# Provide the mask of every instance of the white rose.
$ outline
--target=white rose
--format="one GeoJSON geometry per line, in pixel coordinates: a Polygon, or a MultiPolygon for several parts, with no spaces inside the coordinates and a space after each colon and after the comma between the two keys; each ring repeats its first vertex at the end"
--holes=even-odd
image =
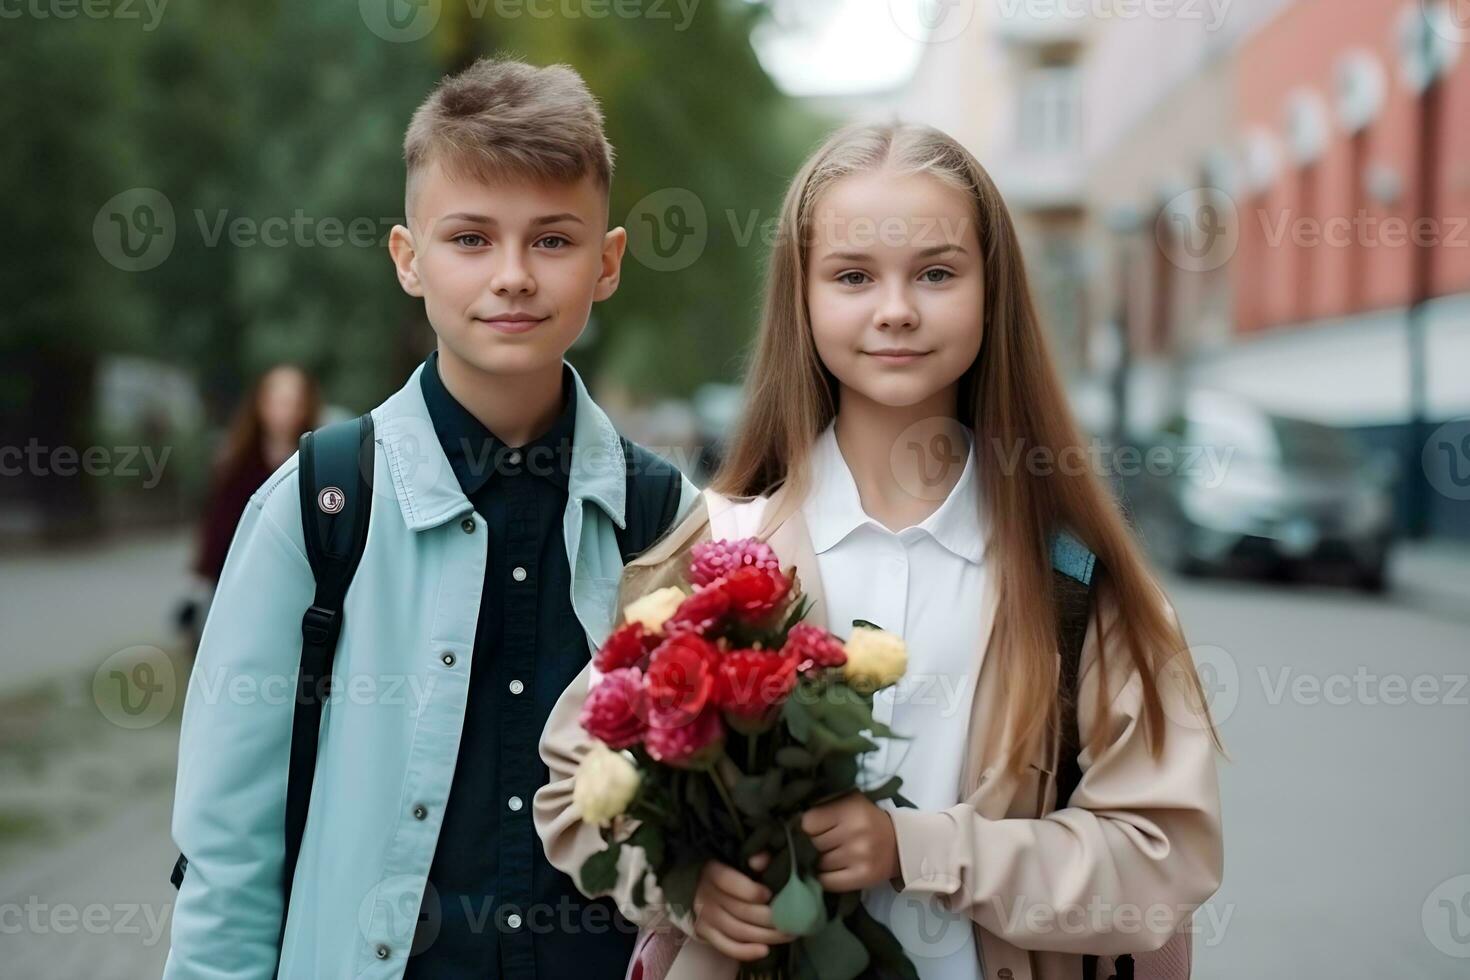
{"type": "Polygon", "coordinates": [[[665,621],[673,614],[686,598],[685,592],[677,587],[667,587],[648,594],[627,605],[624,610],[624,616],[627,623],[640,622],[650,632],[659,632],[665,621]]]}
{"type": "Polygon", "coordinates": [[[864,690],[874,691],[896,683],[905,674],[907,663],[906,646],[902,638],[881,629],[857,626],[844,646],[847,658],[843,674],[851,685],[864,690]]]}
{"type": "Polygon", "coordinates": [[[624,813],[636,794],[641,778],[635,765],[623,754],[612,750],[602,742],[596,742],[580,764],[574,777],[573,800],[584,821],[605,827],[616,817],[624,813]]]}

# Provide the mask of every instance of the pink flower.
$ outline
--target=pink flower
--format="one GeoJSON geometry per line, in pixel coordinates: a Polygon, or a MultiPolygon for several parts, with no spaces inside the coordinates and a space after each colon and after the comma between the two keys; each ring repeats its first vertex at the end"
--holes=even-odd
{"type": "Polygon", "coordinates": [[[691,720],[687,713],[676,708],[666,710],[655,708],[650,712],[649,725],[644,736],[644,747],[654,760],[679,768],[698,768],[710,760],[723,744],[724,730],[718,711],[711,707],[691,720]]]}
{"type": "Polygon", "coordinates": [[[797,623],[788,633],[783,652],[797,660],[797,670],[804,673],[810,670],[843,665],[847,660],[844,648],[838,639],[826,630],[808,623],[797,623]]]}
{"type": "Polygon", "coordinates": [[[697,587],[706,586],[742,567],[754,567],[773,572],[780,572],[779,561],[773,549],[766,543],[756,538],[746,538],[737,540],[714,540],[697,544],[691,550],[690,582],[697,587]]]}
{"type": "Polygon", "coordinates": [[[579,717],[580,724],[587,732],[613,749],[622,749],[632,746],[643,738],[647,726],[644,717],[646,710],[643,691],[643,674],[636,666],[609,671],[589,693],[579,717]]]}

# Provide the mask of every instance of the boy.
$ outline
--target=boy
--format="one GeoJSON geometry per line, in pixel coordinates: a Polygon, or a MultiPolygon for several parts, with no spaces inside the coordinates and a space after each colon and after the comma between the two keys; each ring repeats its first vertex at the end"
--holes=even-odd
{"type": "Polygon", "coordinates": [[[590,901],[546,861],[530,815],[532,796],[548,776],[536,746],[551,708],[609,630],[628,537],[645,546],[689,511],[698,494],[686,478],[643,448],[624,444],[563,356],[584,329],[591,305],[616,291],[627,233],[607,226],[612,157],[596,102],[572,69],[483,60],[439,85],[415,114],[405,137],[407,225],[393,228],[389,247],[401,286],[424,303],[438,346],[402,389],[374,410],[373,498],[366,548],[347,594],[306,824],[287,910],[283,892],[283,814],[303,611],[313,603],[314,581],[304,550],[297,453],[254,494],[234,538],[201,643],[184,714],[172,836],[189,859],[175,911],[167,978],[435,977],[564,978],[622,976],[637,932],[606,900],[590,901]]]}

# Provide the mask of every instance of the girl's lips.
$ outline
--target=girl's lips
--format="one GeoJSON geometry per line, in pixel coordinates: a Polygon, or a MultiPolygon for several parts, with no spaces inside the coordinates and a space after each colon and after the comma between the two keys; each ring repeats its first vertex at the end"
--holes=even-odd
{"type": "Polygon", "coordinates": [[[882,362],[893,364],[906,364],[917,360],[927,355],[927,352],[919,352],[900,354],[895,354],[872,352],[865,352],[870,356],[875,358],[882,362]]]}

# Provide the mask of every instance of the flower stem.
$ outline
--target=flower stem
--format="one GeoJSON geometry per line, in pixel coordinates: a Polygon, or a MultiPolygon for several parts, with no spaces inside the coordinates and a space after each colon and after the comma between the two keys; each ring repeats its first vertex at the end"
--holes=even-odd
{"type": "Polygon", "coordinates": [[[737,829],[737,833],[743,838],[746,832],[733,801],[716,768],[712,767],[707,771],[710,777],[731,815],[737,829]]]}

